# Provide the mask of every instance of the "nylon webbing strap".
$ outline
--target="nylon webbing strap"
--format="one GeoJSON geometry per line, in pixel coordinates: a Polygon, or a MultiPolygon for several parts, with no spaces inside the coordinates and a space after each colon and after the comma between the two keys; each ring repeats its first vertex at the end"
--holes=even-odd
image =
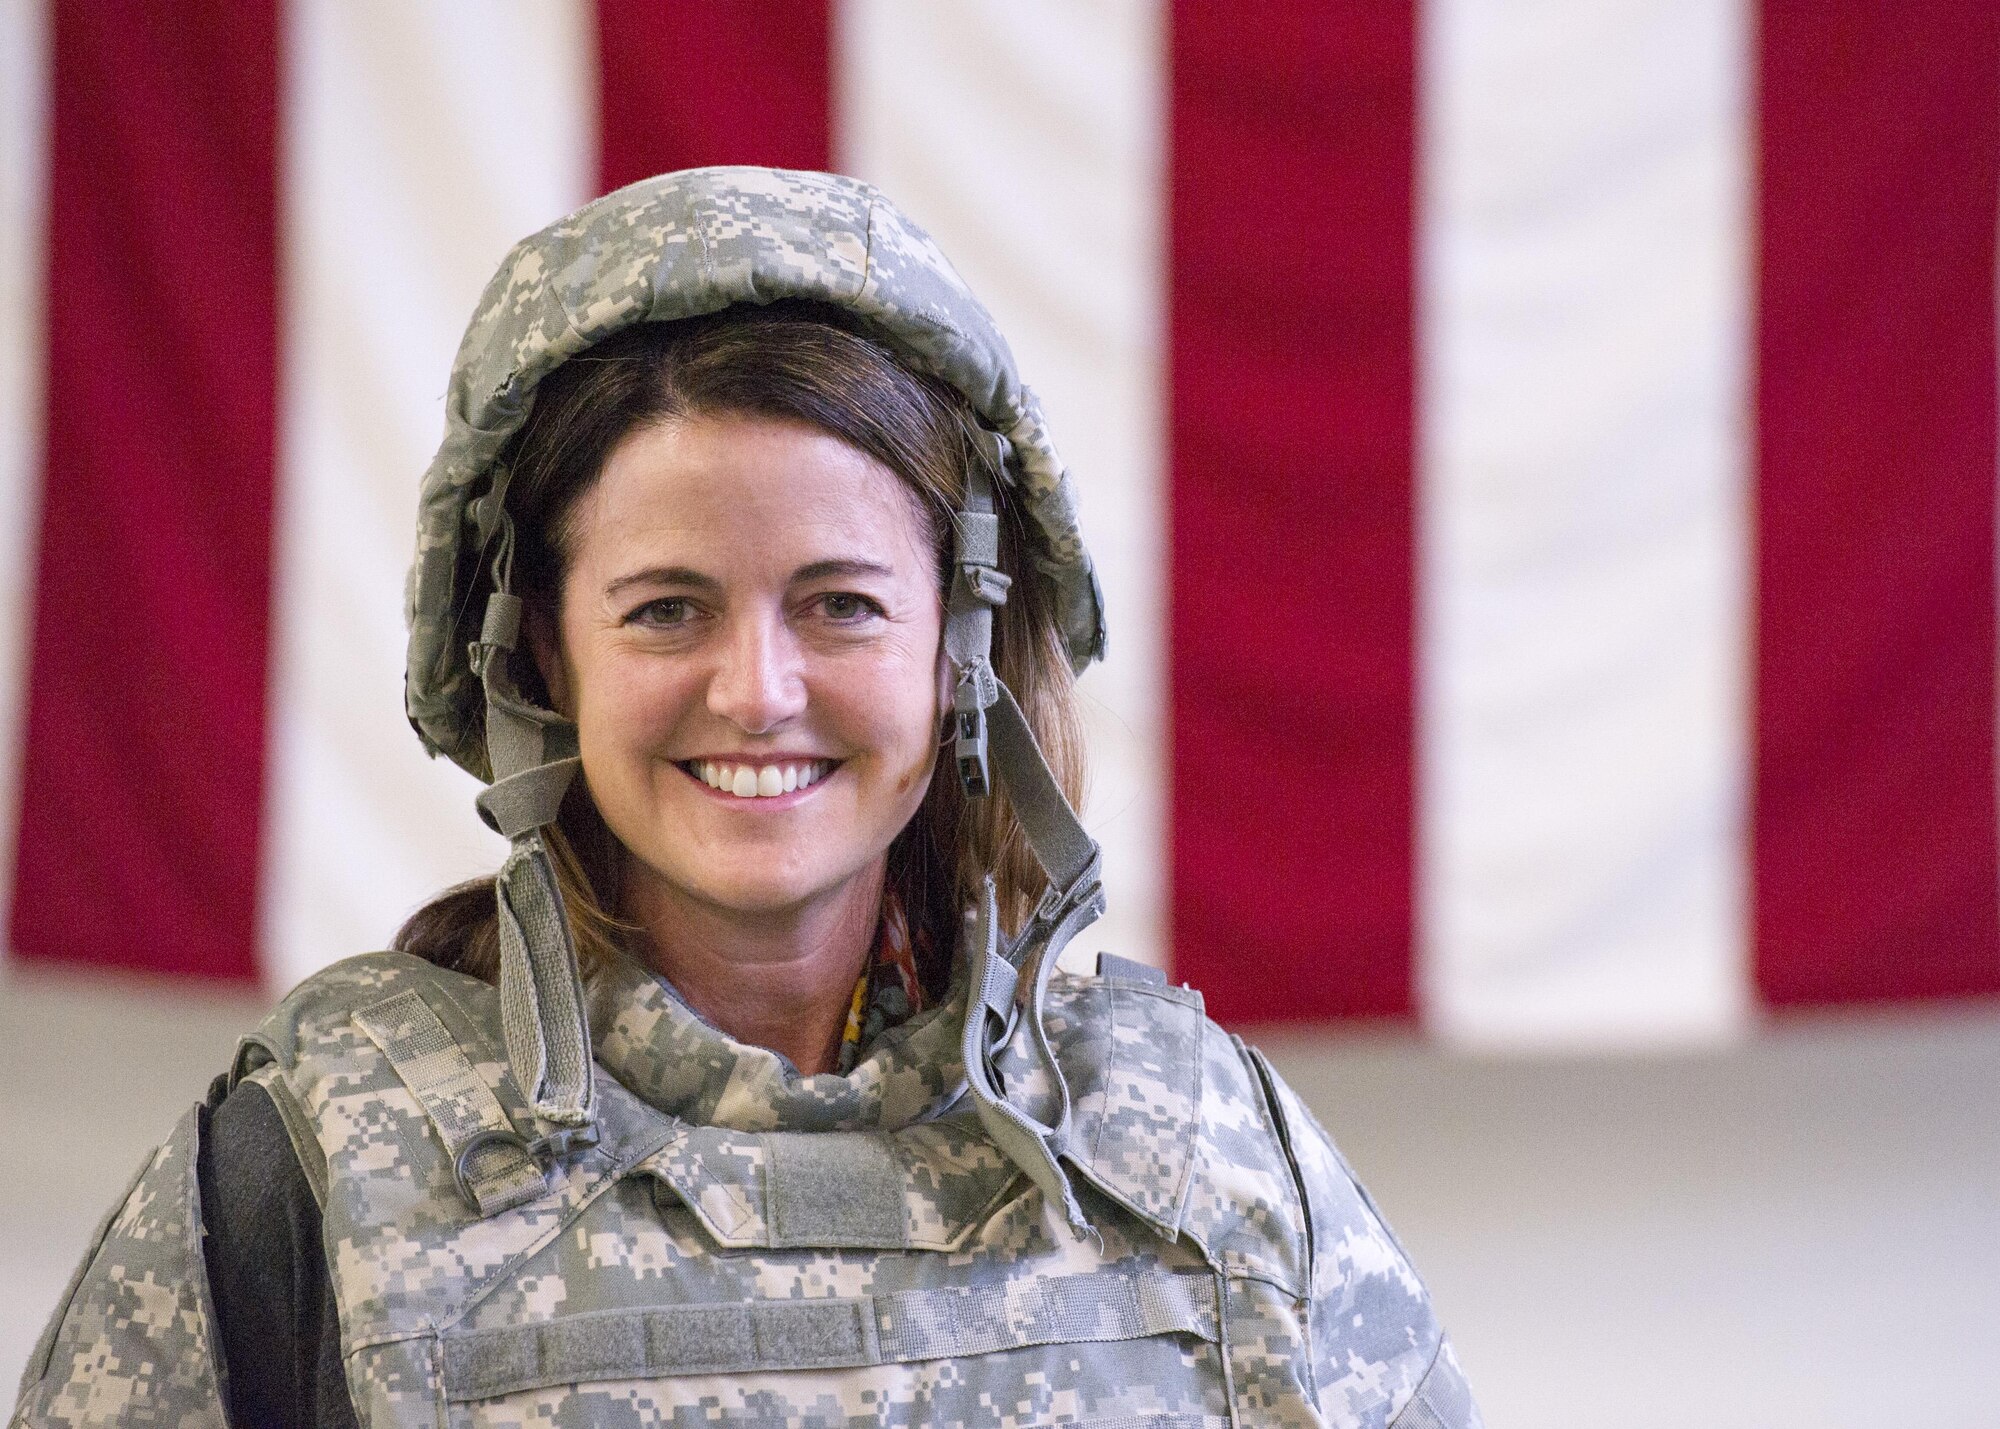
{"type": "Polygon", "coordinates": [[[1062,1277],[1033,1277],[989,1287],[916,1290],[837,1300],[702,1303],[592,1312],[538,1324],[510,1326],[444,1337],[443,1378],[447,1400],[460,1403],[558,1384],[694,1375],[837,1369],[985,1354],[1040,1345],[1102,1343],[1178,1334],[1213,1343],[1219,1340],[1217,1291],[1210,1275],[1103,1270],[1062,1277]]]}
{"type": "MultiPolygon", "coordinates": [[[[958,761],[969,794],[988,793],[988,754],[1035,857],[1058,894],[1088,896],[1078,885],[1099,856],[1096,843],[1088,836],[1053,775],[1012,692],[997,678],[990,663],[994,609],[1005,603],[1009,580],[999,569],[1000,525],[990,475],[975,461],[968,474],[964,505],[956,516],[954,560],[956,568],[944,633],[947,654],[958,677],[954,697],[958,761]],[[977,779],[968,772],[968,763],[977,763],[977,779]]],[[[1065,910],[1050,909],[1052,922],[1065,910]]]]}
{"type": "Polygon", "coordinates": [[[1033,1345],[1108,1342],[1179,1333],[1213,1342],[1217,1337],[1217,1292],[1211,1275],[1098,1271],[1063,1277],[1040,1277],[975,1288],[910,1291],[875,1297],[878,1333],[885,1360],[909,1361],[991,1353],[1033,1345]]]}
{"type": "Polygon", "coordinates": [[[956,669],[990,657],[993,609],[1004,603],[1011,580],[999,569],[1000,526],[990,474],[976,462],[968,472],[964,503],[954,518],[954,577],[947,604],[946,651],[956,669]]]}
{"type": "Polygon", "coordinates": [[[1082,1230],[1088,1225],[1073,1190],[1058,1161],[1067,1132],[1069,1097],[1066,1082],[1047,1045],[1038,1002],[1030,1002],[1027,1014],[1034,1033],[1034,1044],[1055,1089],[1058,1112],[1049,1124],[1038,1122],[1007,1098],[996,1083],[991,1065],[991,1051],[1003,1043],[1012,1024],[1018,973],[1001,951],[993,879],[987,878],[970,933],[974,1002],[969,1008],[960,1043],[968,1096],[985,1133],[1008,1159],[1023,1170],[1074,1229],[1082,1230]]]}
{"type": "Polygon", "coordinates": [[[986,711],[996,697],[998,683],[990,663],[994,609],[1005,603],[1011,579],[999,569],[1000,526],[990,474],[976,461],[968,471],[964,503],[954,519],[954,576],[947,604],[943,644],[957,679],[953,696],[954,758],[961,785],[968,797],[985,797],[991,788],[987,756],[986,711]]]}
{"type": "Polygon", "coordinates": [[[1083,828],[1044,759],[1023,712],[1006,686],[999,684],[996,701],[987,712],[993,756],[1005,793],[1034,855],[1055,890],[1072,890],[1098,859],[1098,846],[1083,828]]]}
{"type": "MultiPolygon", "coordinates": [[[[523,611],[520,598],[497,590],[488,597],[480,638],[471,649],[474,668],[479,672],[486,701],[486,746],[496,789],[528,771],[572,762],[577,754],[575,726],[557,713],[528,704],[520,695],[509,668],[509,658],[519,645],[523,611]]],[[[552,822],[566,779],[551,799],[545,794],[538,804],[549,812],[541,823],[552,822]]],[[[572,776],[577,765],[568,763],[572,776]]]]}
{"type": "Polygon", "coordinates": [[[539,1117],[562,1126],[583,1126],[591,1121],[594,1108],[594,1082],[581,979],[550,856],[538,832],[518,837],[496,880],[500,958],[499,981],[503,1033],[510,1065],[539,1117]]]}
{"type": "Polygon", "coordinates": [[[512,849],[496,880],[503,1034],[510,1065],[539,1117],[564,1128],[589,1125],[594,1107],[594,1085],[588,1028],[576,958],[552,859],[538,829],[554,821],[579,764],[574,724],[522,700],[508,670],[508,658],[520,642],[523,607],[519,598],[498,589],[489,596],[480,638],[471,652],[486,695],[486,742],[494,783],[477,800],[482,818],[511,839],[512,849]]]}
{"type": "Polygon", "coordinates": [[[482,1132],[504,1134],[484,1139],[463,1163],[464,1181],[483,1218],[539,1198],[547,1191],[543,1170],[520,1143],[498,1099],[432,1009],[416,991],[405,991],[354,1014],[354,1021],[383,1052],[393,1069],[430,1118],[454,1164],[482,1132]]]}
{"type": "Polygon", "coordinates": [[[523,769],[490,785],[475,798],[476,807],[487,825],[508,839],[555,822],[564,799],[580,767],[581,759],[573,756],[523,769]]]}

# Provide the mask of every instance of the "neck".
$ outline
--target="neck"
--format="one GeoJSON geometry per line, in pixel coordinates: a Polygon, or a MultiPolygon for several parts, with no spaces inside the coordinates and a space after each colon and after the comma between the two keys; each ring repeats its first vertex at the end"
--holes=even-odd
{"type": "Polygon", "coordinates": [[[868,964],[879,919],[885,868],[884,860],[824,898],[773,913],[746,913],[695,900],[637,872],[626,879],[625,915],[640,926],[651,964],[695,1011],[733,1039],[780,1053],[806,1075],[835,1070],[855,984],[868,964]]]}

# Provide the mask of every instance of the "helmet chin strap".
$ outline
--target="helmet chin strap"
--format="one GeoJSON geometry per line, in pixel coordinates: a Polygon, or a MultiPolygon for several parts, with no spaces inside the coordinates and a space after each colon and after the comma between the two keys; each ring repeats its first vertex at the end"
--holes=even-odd
{"type": "Polygon", "coordinates": [[[541,830],[556,820],[564,797],[580,765],[575,724],[522,698],[507,662],[521,641],[522,601],[505,589],[508,563],[502,558],[498,588],[488,599],[479,640],[471,648],[471,661],[485,693],[486,743],[494,781],[475,801],[483,820],[509,840],[512,848],[496,879],[503,1036],[512,1070],[539,1119],[557,1128],[536,1147],[550,1155],[595,1140],[592,1054],[578,963],[551,855],[541,830]]]}
{"type": "Polygon", "coordinates": [[[994,879],[985,878],[981,900],[969,913],[966,949],[972,977],[961,1047],[970,1099],[986,1133],[1079,1231],[1088,1225],[1058,1158],[1067,1152],[1071,1102],[1065,1078],[1049,1044],[1043,1016],[1046,988],[1064,946],[1104,910],[1100,853],[1061,790],[1017,701],[991,666],[993,612],[1005,602],[1010,580],[998,567],[999,527],[991,476],[975,461],[957,520],[954,582],[946,613],[945,646],[957,678],[953,701],[957,771],[967,798],[988,797],[997,783],[1004,788],[1028,845],[1047,878],[1047,890],[1027,923],[1011,941],[1001,936],[994,879]],[[992,1062],[1022,1015],[1027,1019],[1028,1053],[1040,1066],[1054,1094],[1046,1121],[1006,1096],[992,1062]],[[1024,998],[1021,983],[1033,972],[1024,998]]]}

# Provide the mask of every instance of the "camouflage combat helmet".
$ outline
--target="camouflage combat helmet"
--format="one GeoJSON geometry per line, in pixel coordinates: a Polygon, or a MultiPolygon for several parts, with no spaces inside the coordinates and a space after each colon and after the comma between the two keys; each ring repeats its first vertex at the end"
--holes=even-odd
{"type": "Polygon", "coordinates": [[[728,166],[667,174],[609,194],[516,245],[486,289],[459,349],[448,393],[446,435],[422,482],[417,551],[408,586],[407,712],[426,746],[491,783],[478,799],[481,816],[512,843],[498,880],[501,1006],[509,1062],[547,1132],[531,1149],[547,1159],[594,1138],[592,1057],[576,960],[544,837],[579,766],[574,725],[525,701],[508,666],[519,639],[522,603],[512,589],[513,533],[502,452],[528,416],[538,383],[559,364],[628,327],[794,297],[836,304],[857,315],[913,368],[948,382],[970,401],[999,472],[1029,516],[1029,571],[999,570],[999,518],[985,464],[973,462],[964,507],[954,515],[954,570],[943,636],[954,674],[955,760],[968,796],[1004,791],[1050,885],[1029,923],[1012,939],[1001,934],[991,877],[967,924],[970,985],[963,1036],[966,1088],[993,1140],[1079,1223],[1082,1215],[1056,1159],[1064,1149],[1069,1099],[1041,1028],[1042,994],[1061,947],[1102,910],[1098,853],[1052,776],[1019,707],[989,662],[993,612],[1016,577],[1048,583],[1074,669],[1103,653],[1101,595],[1077,528],[1074,489],[1002,335],[932,240],[870,185],[835,175],[728,166]],[[1023,1014],[1060,1095],[1038,1118],[997,1090],[989,1058],[1023,1014]]]}

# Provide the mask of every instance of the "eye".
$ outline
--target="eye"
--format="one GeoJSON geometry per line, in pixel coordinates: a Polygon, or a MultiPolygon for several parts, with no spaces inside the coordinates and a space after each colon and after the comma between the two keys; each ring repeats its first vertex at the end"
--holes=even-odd
{"type": "Polygon", "coordinates": [[[830,592],[819,597],[818,603],[823,613],[832,620],[839,623],[856,623],[873,615],[882,614],[882,608],[875,602],[863,596],[849,592],[830,592]]]}
{"type": "Polygon", "coordinates": [[[649,601],[633,610],[626,618],[627,623],[656,628],[673,628],[687,624],[695,614],[692,602],[687,597],[663,597],[649,601]]]}

